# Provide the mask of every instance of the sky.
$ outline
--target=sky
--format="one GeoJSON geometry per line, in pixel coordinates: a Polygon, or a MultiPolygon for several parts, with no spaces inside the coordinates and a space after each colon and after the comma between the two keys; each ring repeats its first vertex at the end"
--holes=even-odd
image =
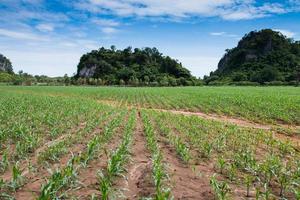
{"type": "Polygon", "coordinates": [[[157,47],[162,53],[180,61],[195,77],[202,77],[217,69],[218,62],[224,54],[226,49],[234,48],[240,39],[247,33],[254,30],[269,28],[279,31],[286,36],[295,40],[300,40],[300,0],[271,0],[267,1],[251,0],[75,0],[0,0],[0,53],[10,59],[16,73],[20,70],[35,75],[62,76],[66,73],[70,76],[75,74],[80,57],[87,52],[104,47],[108,48],[114,44],[119,50],[130,46],[134,48],[157,47]]]}

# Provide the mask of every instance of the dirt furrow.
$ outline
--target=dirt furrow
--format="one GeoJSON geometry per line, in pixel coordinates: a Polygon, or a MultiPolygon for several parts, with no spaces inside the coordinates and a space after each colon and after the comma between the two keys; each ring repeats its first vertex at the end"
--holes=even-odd
{"type": "Polygon", "coordinates": [[[119,135],[114,137],[110,142],[102,147],[100,148],[104,150],[104,152],[102,151],[98,156],[98,157],[91,161],[86,168],[83,168],[79,171],[78,176],[79,187],[73,190],[67,191],[67,196],[71,199],[75,198],[84,200],[87,199],[91,199],[91,198],[93,194],[97,196],[101,195],[100,194],[99,185],[99,181],[97,176],[97,172],[100,170],[105,168],[107,164],[108,156],[106,153],[106,149],[110,149],[111,150],[116,149],[119,145],[120,137],[120,133],[119,135]]]}
{"type": "Polygon", "coordinates": [[[200,177],[196,175],[190,167],[182,162],[178,157],[173,147],[166,143],[160,140],[159,145],[160,145],[164,160],[168,167],[168,173],[170,177],[170,181],[172,185],[172,194],[176,200],[187,199],[193,200],[194,199],[201,200],[201,199],[205,200],[214,199],[214,196],[210,186],[209,179],[207,176],[202,176],[200,177]]]}
{"type": "Polygon", "coordinates": [[[152,196],[155,192],[155,188],[154,184],[152,180],[152,169],[151,156],[149,152],[146,147],[146,142],[143,131],[143,126],[140,114],[140,111],[138,114],[137,123],[134,135],[133,147],[132,148],[132,156],[131,154],[132,161],[129,165],[127,169],[128,174],[125,180],[120,182],[117,187],[122,189],[123,194],[126,198],[131,200],[134,199],[140,199],[143,197],[147,197],[152,196]]]}

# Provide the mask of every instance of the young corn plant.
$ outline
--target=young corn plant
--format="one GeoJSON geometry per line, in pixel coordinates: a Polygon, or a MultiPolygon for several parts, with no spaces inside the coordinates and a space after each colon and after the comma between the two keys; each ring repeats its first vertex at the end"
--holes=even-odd
{"type": "Polygon", "coordinates": [[[8,168],[9,164],[8,155],[7,151],[5,151],[0,162],[0,172],[5,172],[8,168]]]}
{"type": "Polygon", "coordinates": [[[299,187],[297,188],[295,188],[294,191],[295,196],[296,200],[300,200],[300,191],[299,187]]]}
{"type": "Polygon", "coordinates": [[[97,172],[98,176],[98,177],[100,185],[99,190],[100,188],[101,195],[101,199],[103,200],[107,200],[109,199],[109,195],[111,190],[112,184],[108,176],[106,176],[101,170],[97,172]]]}
{"type": "Polygon", "coordinates": [[[246,197],[250,197],[250,191],[252,184],[253,186],[253,182],[255,179],[255,177],[251,175],[246,175],[245,179],[244,180],[244,181],[246,185],[246,197]]]}
{"type": "Polygon", "coordinates": [[[24,177],[22,175],[21,169],[19,167],[17,162],[13,167],[12,172],[12,178],[9,184],[8,185],[9,187],[15,191],[20,187],[21,187],[24,182],[24,177]]]}
{"type": "Polygon", "coordinates": [[[292,180],[291,172],[290,169],[282,168],[283,169],[279,172],[280,173],[276,175],[277,180],[280,185],[280,195],[283,199],[285,195],[285,192],[289,186],[292,180]]]}
{"type": "Polygon", "coordinates": [[[77,176],[77,170],[74,165],[77,158],[73,155],[72,157],[68,162],[67,166],[65,167],[61,170],[57,170],[52,174],[50,178],[45,185],[43,185],[41,189],[41,193],[38,199],[39,200],[60,199],[65,195],[63,194],[59,194],[62,189],[67,186],[73,185],[75,181],[77,176]]]}
{"type": "Polygon", "coordinates": [[[99,146],[100,140],[98,136],[96,136],[87,144],[87,148],[86,152],[81,155],[80,159],[83,166],[86,167],[89,161],[93,159],[94,157],[95,152],[96,150],[99,146]]]}
{"type": "Polygon", "coordinates": [[[213,176],[210,180],[210,184],[212,187],[215,193],[217,198],[219,199],[217,200],[226,200],[227,198],[228,193],[230,192],[230,188],[226,182],[221,182],[216,179],[215,175],[213,175],[213,176]]]}
{"type": "Polygon", "coordinates": [[[237,165],[236,167],[235,163],[230,163],[227,172],[228,170],[228,177],[231,182],[232,182],[236,179],[237,175],[237,165]]]}
{"type": "Polygon", "coordinates": [[[188,163],[190,161],[191,157],[190,151],[188,147],[184,144],[178,136],[175,136],[173,140],[173,141],[177,154],[179,154],[179,155],[185,163],[188,163]]]}
{"type": "Polygon", "coordinates": [[[44,161],[56,162],[59,161],[61,155],[67,153],[66,142],[67,141],[61,141],[56,144],[55,144],[39,154],[38,158],[38,162],[40,163],[44,161]]]}
{"type": "Polygon", "coordinates": [[[226,162],[224,158],[222,157],[224,156],[220,157],[217,159],[217,166],[219,169],[221,174],[223,174],[226,164],[226,162]]]}
{"type": "Polygon", "coordinates": [[[205,142],[204,143],[202,146],[202,156],[205,158],[210,158],[211,155],[213,150],[213,143],[205,142]]]}
{"type": "Polygon", "coordinates": [[[162,163],[162,156],[160,152],[157,152],[157,153],[153,155],[153,169],[152,171],[155,185],[156,189],[156,194],[155,199],[158,200],[165,200],[170,198],[170,189],[167,189],[163,187],[163,181],[167,176],[165,172],[164,171],[162,163]]]}

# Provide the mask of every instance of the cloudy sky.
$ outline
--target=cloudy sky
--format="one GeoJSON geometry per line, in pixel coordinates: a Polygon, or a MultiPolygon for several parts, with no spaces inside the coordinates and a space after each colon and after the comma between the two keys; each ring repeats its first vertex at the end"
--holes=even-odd
{"type": "Polygon", "coordinates": [[[108,47],[115,44],[117,48],[124,48],[128,46],[137,47],[156,47],[164,54],[177,59],[196,76],[200,77],[217,68],[217,63],[224,53],[226,49],[234,47],[244,34],[250,31],[266,28],[270,28],[280,31],[287,36],[296,40],[300,39],[300,0],[271,0],[267,1],[251,0],[75,0],[0,0],[0,52],[12,61],[15,72],[21,70],[33,74],[43,74],[51,76],[61,76],[66,73],[72,75],[76,70],[77,64],[82,54],[103,46],[108,47]]]}

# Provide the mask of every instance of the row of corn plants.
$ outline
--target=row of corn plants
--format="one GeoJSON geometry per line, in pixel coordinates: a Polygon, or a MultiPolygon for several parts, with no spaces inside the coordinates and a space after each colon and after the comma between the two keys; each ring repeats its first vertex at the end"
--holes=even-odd
{"type": "Polygon", "coordinates": [[[175,148],[176,152],[179,156],[185,163],[189,163],[190,160],[192,156],[189,148],[188,144],[183,141],[180,136],[178,136],[166,123],[165,124],[167,115],[157,115],[157,113],[155,112],[151,112],[151,114],[154,118],[160,133],[162,134],[162,136],[167,138],[168,143],[169,143],[175,148]]]}
{"type": "Polygon", "coordinates": [[[100,170],[98,173],[100,187],[99,189],[101,193],[101,199],[106,200],[111,199],[114,194],[112,186],[115,178],[120,176],[126,171],[125,166],[125,164],[129,161],[130,155],[130,149],[132,142],[133,138],[133,134],[136,122],[136,110],[132,111],[130,115],[126,126],[124,132],[123,138],[121,143],[117,149],[113,151],[109,154],[107,164],[107,168],[104,170],[100,170]]]}
{"type": "Polygon", "coordinates": [[[146,138],[147,144],[147,146],[151,153],[152,161],[152,176],[154,181],[155,189],[155,195],[154,199],[159,200],[171,199],[171,191],[169,187],[167,186],[166,181],[168,178],[163,161],[163,156],[157,141],[157,136],[155,132],[152,124],[148,116],[145,112],[142,112],[142,120],[144,124],[144,133],[146,138]]]}

